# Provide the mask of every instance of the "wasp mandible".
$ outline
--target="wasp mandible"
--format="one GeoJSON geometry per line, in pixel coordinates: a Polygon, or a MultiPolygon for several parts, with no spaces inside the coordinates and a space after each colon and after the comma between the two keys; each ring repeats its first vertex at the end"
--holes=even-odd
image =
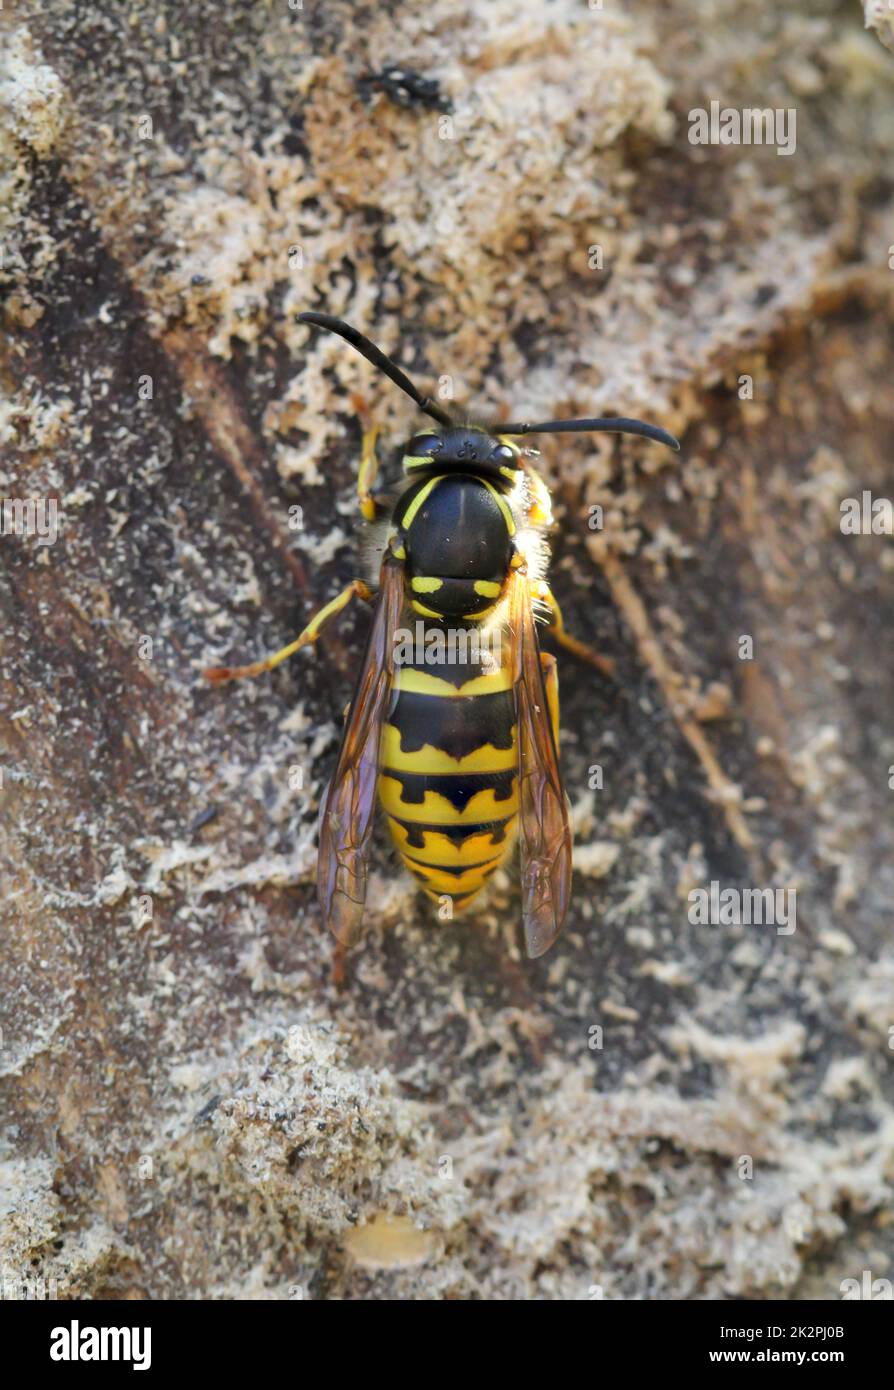
{"type": "Polygon", "coordinates": [[[458,420],[419,390],[399,367],[358,330],[328,314],[307,312],[297,320],[341,336],[412,399],[435,426],[412,437],[402,452],[404,487],[389,503],[374,491],[378,467],[375,430],[365,421],[358,485],[359,509],[370,530],[372,565],[368,579],[356,579],[317,613],[297,639],[271,656],[246,667],[215,667],[204,674],[215,683],[268,671],[316,639],[355,596],[374,605],[372,622],[334,773],[321,807],[317,888],[324,918],[342,947],[351,945],[359,933],[364,910],[377,800],[405,864],[430,897],[458,912],[466,908],[519,842],[524,933],[529,957],[539,957],[554,943],[567,912],[572,877],[572,831],[558,763],[559,716],[556,659],[540,650],[534,615],[549,614],[559,644],[598,663],[598,658],[565,631],[561,612],[546,580],[548,552],[545,536],[553,521],[549,492],[518,439],[535,434],[607,431],[637,435],[680,449],[672,435],[651,424],[623,417],[510,423],[495,429],[458,420]],[[423,641],[407,644],[405,621],[421,621],[423,641]]]}

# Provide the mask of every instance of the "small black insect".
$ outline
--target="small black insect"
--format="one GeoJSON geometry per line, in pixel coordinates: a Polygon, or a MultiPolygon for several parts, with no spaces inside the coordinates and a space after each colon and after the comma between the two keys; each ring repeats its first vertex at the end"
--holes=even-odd
{"type": "Polygon", "coordinates": [[[399,64],[389,64],[377,73],[368,73],[359,79],[358,87],[366,100],[372,91],[381,91],[392,103],[407,109],[426,109],[447,112],[452,111],[452,102],[441,91],[438,80],[426,77],[412,69],[399,64]]]}

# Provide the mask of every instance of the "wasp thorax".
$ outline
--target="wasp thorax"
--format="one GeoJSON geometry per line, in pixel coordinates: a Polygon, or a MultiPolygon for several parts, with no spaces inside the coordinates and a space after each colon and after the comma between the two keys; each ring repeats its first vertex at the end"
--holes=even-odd
{"type": "Polygon", "coordinates": [[[393,516],[402,533],[406,557],[407,585],[416,610],[445,617],[475,617],[488,609],[499,596],[509,568],[514,521],[506,500],[491,481],[471,474],[449,473],[428,478],[409,491],[399,502],[393,516]]]}

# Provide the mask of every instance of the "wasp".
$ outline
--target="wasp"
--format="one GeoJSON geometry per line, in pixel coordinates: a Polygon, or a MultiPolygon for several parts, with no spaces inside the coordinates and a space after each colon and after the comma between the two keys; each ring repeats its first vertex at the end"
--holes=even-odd
{"type": "Polygon", "coordinates": [[[403,487],[389,500],[377,488],[376,433],[360,401],[364,427],[357,488],[360,511],[369,531],[370,574],[355,580],[315,615],[298,638],[274,654],[249,666],[212,668],[204,674],[214,683],[263,673],[318,639],[326,627],[356,597],[373,605],[372,622],[332,779],[321,805],[317,886],[323,917],[343,949],[356,941],[362,923],[377,801],[406,867],[430,897],[454,914],[468,907],[517,844],[520,852],[523,927],[528,956],[539,957],[553,945],[568,910],[572,873],[572,830],[559,767],[559,696],[556,658],[540,650],[536,618],[550,617],[558,643],[600,665],[600,658],[566,632],[562,615],[547,581],[547,532],[553,523],[549,492],[519,439],[536,434],[607,431],[637,435],[679,449],[676,439],[658,426],[622,417],[502,424],[496,429],[456,419],[440,404],[422,394],[396,363],[353,327],[326,313],[306,312],[297,321],[338,334],[411,398],[434,425],[413,436],[402,450],[403,487]]]}

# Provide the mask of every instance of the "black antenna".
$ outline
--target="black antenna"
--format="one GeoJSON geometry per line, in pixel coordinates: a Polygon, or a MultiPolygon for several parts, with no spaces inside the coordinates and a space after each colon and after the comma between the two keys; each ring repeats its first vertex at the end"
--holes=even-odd
{"type": "Polygon", "coordinates": [[[499,425],[499,434],[520,435],[540,433],[595,432],[601,431],[623,433],[641,436],[666,445],[675,450],[680,451],[680,444],[670,433],[656,426],[635,419],[605,417],[601,418],[543,422],[535,424],[519,422],[499,425]]]}
{"type": "Polygon", "coordinates": [[[416,403],[420,410],[443,425],[450,426],[453,422],[449,414],[430,399],[422,394],[400,368],[366,337],[345,322],[331,315],[313,312],[304,312],[296,315],[296,321],[313,325],[341,336],[378,369],[388,377],[416,403]]]}

